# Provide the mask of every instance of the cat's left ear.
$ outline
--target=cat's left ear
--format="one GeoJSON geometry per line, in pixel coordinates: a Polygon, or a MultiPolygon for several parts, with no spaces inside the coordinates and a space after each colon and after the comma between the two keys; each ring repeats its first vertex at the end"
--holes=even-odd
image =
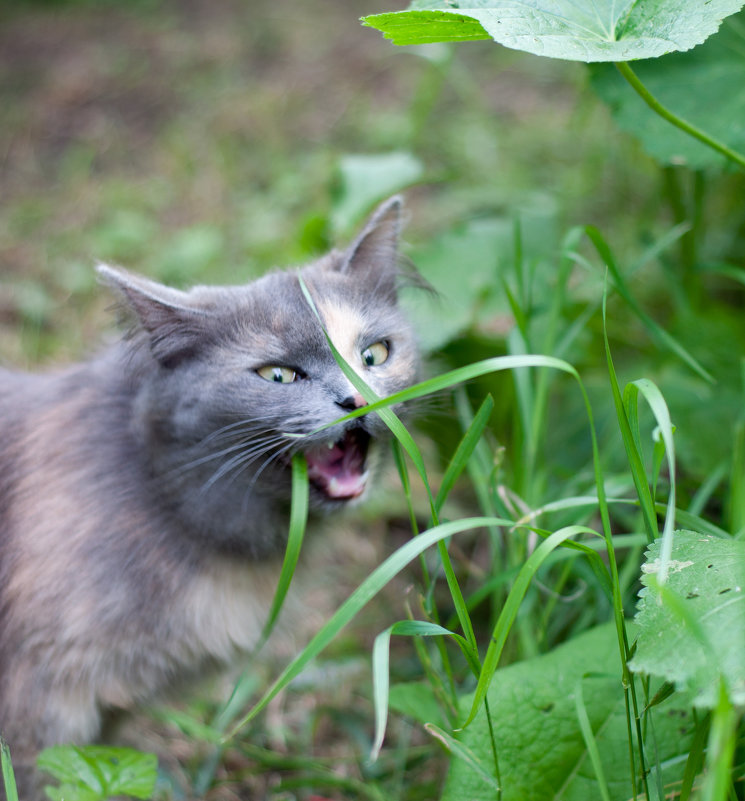
{"type": "Polygon", "coordinates": [[[361,279],[373,280],[376,289],[387,291],[395,296],[396,280],[398,272],[398,251],[403,201],[401,196],[396,195],[383,202],[371,216],[360,234],[345,252],[339,272],[357,276],[361,279]]]}

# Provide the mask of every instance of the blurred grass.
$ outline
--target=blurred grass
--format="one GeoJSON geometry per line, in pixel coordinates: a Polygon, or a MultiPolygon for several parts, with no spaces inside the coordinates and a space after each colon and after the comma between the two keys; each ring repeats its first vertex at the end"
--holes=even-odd
{"type": "Polygon", "coordinates": [[[425,186],[409,198],[413,216],[408,238],[422,241],[446,221],[460,214],[538,208],[556,225],[579,220],[627,232],[650,197],[644,195],[656,177],[628,140],[615,132],[603,108],[582,91],[587,77],[576,65],[553,63],[478,44],[455,51],[395,49],[358,25],[357,16],[372,9],[361,0],[223,2],[20,3],[0,10],[0,185],[0,281],[0,359],[26,364],[85,353],[102,325],[100,293],[95,292],[92,264],[106,259],[178,284],[200,281],[240,281],[274,266],[301,262],[328,245],[326,219],[336,191],[335,171],[342,154],[411,150],[426,166],[425,186]]]}

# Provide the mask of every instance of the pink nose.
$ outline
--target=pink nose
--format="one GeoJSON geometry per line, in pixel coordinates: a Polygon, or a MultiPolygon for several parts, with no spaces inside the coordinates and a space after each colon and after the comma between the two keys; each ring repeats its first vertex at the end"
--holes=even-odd
{"type": "Polygon", "coordinates": [[[356,392],[355,393],[347,397],[340,401],[337,401],[338,406],[345,410],[350,411],[360,408],[367,405],[367,403],[360,393],[356,392]]]}

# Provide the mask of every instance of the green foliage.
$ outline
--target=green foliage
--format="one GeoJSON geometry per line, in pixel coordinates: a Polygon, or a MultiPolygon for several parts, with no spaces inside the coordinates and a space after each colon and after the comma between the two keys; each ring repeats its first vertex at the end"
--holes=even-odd
{"type": "MultiPolygon", "coordinates": [[[[488,694],[489,705],[494,721],[503,801],[541,801],[548,798],[576,801],[599,797],[598,778],[591,757],[592,747],[597,748],[608,798],[619,801],[630,798],[626,708],[612,625],[602,625],[584,633],[553,649],[550,653],[497,670],[488,694]],[[591,741],[583,733],[577,704],[580,699],[590,725],[591,741]]],[[[665,786],[680,778],[683,768],[678,758],[687,753],[692,731],[691,713],[683,696],[655,708],[648,720],[648,756],[654,764],[665,765],[660,778],[665,786]]],[[[443,801],[466,798],[476,801],[494,799],[494,792],[464,761],[454,758],[442,797],[443,801]]],[[[493,761],[487,717],[482,710],[470,727],[457,737],[484,766],[493,761]]],[[[466,695],[461,702],[464,713],[470,707],[472,698],[466,695]]]]}
{"type": "Polygon", "coordinates": [[[54,801],[103,801],[113,796],[127,796],[145,800],[152,796],[157,778],[157,760],[155,756],[127,748],[98,746],[72,746],[64,745],[46,748],[37,759],[39,768],[55,777],[61,784],[57,787],[46,787],[46,794],[54,801]]]}
{"type": "Polygon", "coordinates": [[[667,581],[662,585],[659,576],[661,564],[661,541],[655,541],[648,550],[642,569],[642,590],[637,617],[639,628],[636,652],[630,665],[633,670],[666,679],[691,695],[696,706],[711,709],[719,703],[719,686],[721,681],[732,704],[742,706],[745,701],[745,560],[745,543],[737,540],[716,538],[691,531],[675,531],[670,557],[667,581]]]}
{"type": "Polygon", "coordinates": [[[364,24],[379,29],[397,45],[407,45],[441,41],[461,41],[491,37],[499,44],[545,57],[584,61],[620,61],[657,57],[669,52],[688,50],[704,41],[717,30],[723,18],[737,12],[743,5],[741,0],[689,0],[683,8],[677,0],[657,0],[641,3],[594,0],[525,3],[521,6],[496,0],[473,3],[417,0],[408,11],[368,16],[363,19],[364,24]]]}
{"type": "MultiPolygon", "coordinates": [[[[745,150],[745,16],[742,12],[725,20],[718,33],[688,54],[673,53],[658,59],[638,62],[634,66],[635,72],[654,96],[686,120],[704,129],[734,149],[745,150]]],[[[723,157],[681,131],[671,130],[665,120],[646,106],[612,66],[598,65],[591,68],[592,87],[610,107],[618,126],[639,138],[647,152],[663,164],[685,165],[696,169],[723,165],[723,157]]]]}

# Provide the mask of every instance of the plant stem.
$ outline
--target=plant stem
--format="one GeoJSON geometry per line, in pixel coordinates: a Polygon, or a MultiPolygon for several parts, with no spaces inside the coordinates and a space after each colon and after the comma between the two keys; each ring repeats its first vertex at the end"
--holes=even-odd
{"type": "Polygon", "coordinates": [[[621,74],[641,97],[649,107],[663,118],[683,131],[721,154],[741,167],[745,169],[745,156],[731,149],[725,145],[676,115],[658,101],[649,91],[629,65],[628,62],[615,62],[615,65],[621,74]]]}

